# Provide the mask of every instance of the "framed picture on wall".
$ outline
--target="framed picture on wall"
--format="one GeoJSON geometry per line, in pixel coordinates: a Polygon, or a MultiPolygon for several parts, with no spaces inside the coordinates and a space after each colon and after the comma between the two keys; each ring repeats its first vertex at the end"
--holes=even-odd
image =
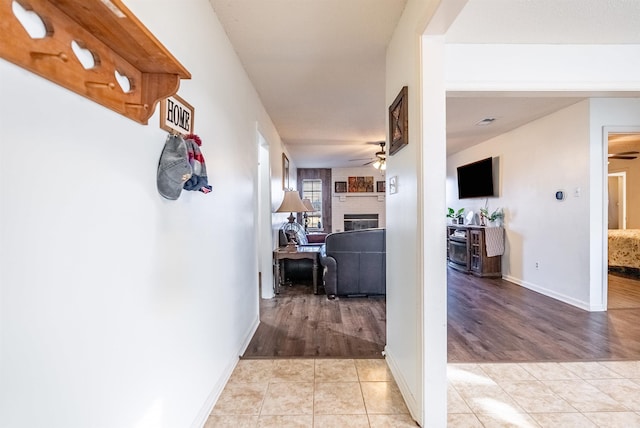
{"type": "Polygon", "coordinates": [[[345,181],[336,181],[334,185],[334,192],[337,193],[346,193],[347,191],[347,182],[345,181]]]}
{"type": "Polygon", "coordinates": [[[381,192],[385,192],[385,181],[376,181],[376,192],[383,193],[381,192]]]}
{"type": "Polygon", "coordinates": [[[408,87],[404,86],[394,101],[389,108],[389,154],[393,155],[408,144],[408,87]]]}
{"type": "Polygon", "coordinates": [[[348,177],[348,193],[357,193],[374,192],[374,176],[354,176],[352,177],[348,177]]]}
{"type": "Polygon", "coordinates": [[[289,161],[286,155],[283,152],[282,157],[282,182],[283,190],[288,190],[290,189],[289,180],[289,161]]]}

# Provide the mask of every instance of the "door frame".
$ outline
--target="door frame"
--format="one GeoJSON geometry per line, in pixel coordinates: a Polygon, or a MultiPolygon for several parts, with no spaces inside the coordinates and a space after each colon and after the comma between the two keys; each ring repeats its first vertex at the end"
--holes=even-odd
{"type": "Polygon", "coordinates": [[[266,299],[274,297],[273,287],[272,252],[274,247],[271,212],[272,208],[271,179],[271,146],[260,130],[256,125],[256,147],[258,163],[256,177],[257,177],[256,190],[257,195],[254,219],[257,231],[256,236],[257,266],[259,274],[259,298],[266,299]],[[266,151],[266,156],[261,155],[266,151]]]}

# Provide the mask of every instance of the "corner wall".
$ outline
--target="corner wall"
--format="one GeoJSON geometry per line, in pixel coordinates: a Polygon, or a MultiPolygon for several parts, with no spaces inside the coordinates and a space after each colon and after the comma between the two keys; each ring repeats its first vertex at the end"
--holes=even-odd
{"type": "MultiPolygon", "coordinates": [[[[156,191],[156,167],[167,134],[158,128],[158,111],[145,127],[0,59],[0,115],[3,119],[0,147],[0,427],[189,427],[201,426],[258,322],[258,283],[254,217],[257,175],[256,123],[276,153],[281,152],[279,137],[207,0],[190,0],[187,7],[174,0],[129,0],[125,3],[194,76],[181,84],[179,95],[196,107],[195,131],[202,139],[212,193],[184,192],[178,201],[164,200],[156,191]]],[[[272,158],[272,195],[280,182],[278,160],[272,158]]]]}

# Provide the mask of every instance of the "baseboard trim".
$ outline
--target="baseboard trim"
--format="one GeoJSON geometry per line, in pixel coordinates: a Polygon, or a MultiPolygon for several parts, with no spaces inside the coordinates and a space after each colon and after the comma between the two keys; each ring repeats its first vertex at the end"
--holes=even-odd
{"type": "Polygon", "coordinates": [[[260,323],[258,315],[245,335],[236,355],[229,360],[221,376],[216,383],[208,396],[191,426],[191,428],[202,428],[205,424],[215,405],[231,376],[238,363],[240,356],[244,353],[257,329],[260,323]]]}
{"type": "Polygon", "coordinates": [[[238,354],[240,356],[244,354],[251,340],[256,332],[258,328],[260,323],[259,314],[258,314],[249,330],[245,336],[243,343],[242,343],[239,351],[238,354]]]}
{"type": "Polygon", "coordinates": [[[395,381],[398,386],[412,418],[421,426],[423,426],[422,421],[422,411],[410,389],[396,362],[397,361],[387,347],[385,345],[385,358],[388,366],[393,376],[395,381]]]}
{"type": "Polygon", "coordinates": [[[599,310],[598,309],[594,309],[586,302],[579,300],[573,298],[538,285],[507,275],[503,275],[503,279],[521,286],[528,289],[563,302],[584,310],[589,311],[599,310]]]}

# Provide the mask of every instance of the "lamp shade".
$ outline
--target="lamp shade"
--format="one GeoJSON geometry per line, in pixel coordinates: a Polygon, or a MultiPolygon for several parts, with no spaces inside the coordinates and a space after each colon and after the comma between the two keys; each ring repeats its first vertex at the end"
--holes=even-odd
{"type": "Polygon", "coordinates": [[[371,165],[375,168],[381,170],[386,170],[386,159],[384,158],[379,158],[371,165]]]}
{"type": "Polygon", "coordinates": [[[310,200],[311,199],[303,199],[302,201],[306,208],[306,212],[311,212],[315,211],[315,210],[310,200]]]}
{"type": "Polygon", "coordinates": [[[289,213],[298,212],[307,212],[307,207],[303,203],[300,197],[298,191],[293,190],[286,191],[282,202],[276,212],[291,212],[289,213]]]}

